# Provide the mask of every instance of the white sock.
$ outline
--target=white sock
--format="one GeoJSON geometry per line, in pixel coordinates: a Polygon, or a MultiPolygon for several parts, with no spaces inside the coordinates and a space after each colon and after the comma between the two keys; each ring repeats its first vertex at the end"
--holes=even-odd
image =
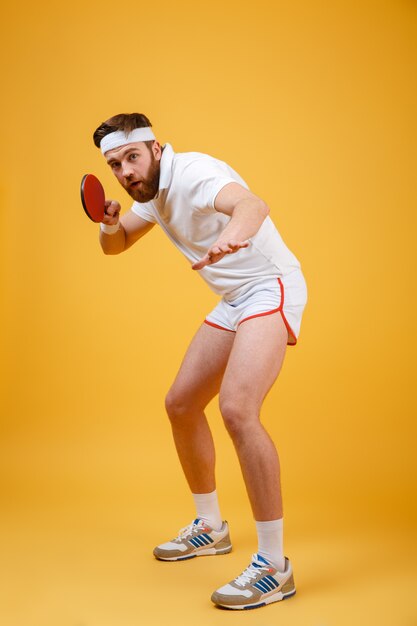
{"type": "Polygon", "coordinates": [[[212,492],[207,494],[192,494],[195,503],[197,514],[197,518],[199,518],[206,522],[211,528],[218,531],[222,526],[222,520],[220,512],[216,489],[212,492]]]}
{"type": "Polygon", "coordinates": [[[284,572],[285,568],[285,560],[283,552],[283,518],[270,521],[256,521],[256,526],[258,538],[258,553],[276,567],[280,572],[284,572]]]}

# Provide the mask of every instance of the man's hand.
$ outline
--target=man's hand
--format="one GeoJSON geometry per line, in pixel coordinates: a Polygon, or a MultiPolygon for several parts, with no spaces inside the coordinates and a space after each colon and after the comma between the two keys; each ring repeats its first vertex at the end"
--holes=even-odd
{"type": "Polygon", "coordinates": [[[220,260],[226,255],[236,253],[239,249],[249,247],[249,241],[238,242],[233,240],[228,240],[230,241],[218,242],[211,246],[204,257],[199,261],[192,265],[192,270],[199,270],[208,265],[214,264],[220,260]]]}
{"type": "Polygon", "coordinates": [[[119,220],[119,215],[121,208],[120,204],[116,201],[112,200],[105,200],[105,213],[104,217],[102,221],[104,224],[111,225],[116,225],[119,220]]]}

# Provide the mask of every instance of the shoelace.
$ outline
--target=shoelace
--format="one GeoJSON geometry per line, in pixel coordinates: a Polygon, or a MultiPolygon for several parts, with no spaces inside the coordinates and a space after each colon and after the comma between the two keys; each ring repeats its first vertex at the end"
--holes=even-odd
{"type": "Polygon", "coordinates": [[[180,530],[175,540],[176,541],[184,539],[189,536],[192,535],[195,530],[200,530],[204,527],[204,523],[201,519],[197,524],[192,523],[185,527],[180,530]]]}
{"type": "Polygon", "coordinates": [[[244,571],[242,574],[237,577],[234,581],[237,585],[242,587],[251,582],[252,579],[256,578],[261,571],[269,571],[269,568],[266,566],[254,566],[252,562],[244,571]]]}

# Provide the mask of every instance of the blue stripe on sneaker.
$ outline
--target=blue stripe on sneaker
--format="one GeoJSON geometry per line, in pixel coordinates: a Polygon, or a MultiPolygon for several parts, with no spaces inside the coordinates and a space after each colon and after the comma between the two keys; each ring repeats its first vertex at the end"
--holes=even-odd
{"type": "Polygon", "coordinates": [[[192,545],[196,548],[200,547],[198,543],[195,538],[192,538],[189,540],[192,545]]]}
{"type": "Polygon", "coordinates": [[[261,580],[268,583],[268,585],[271,585],[271,589],[275,589],[279,586],[276,580],[273,579],[272,576],[267,576],[261,580]]]}
{"type": "Polygon", "coordinates": [[[204,535],[200,535],[196,538],[201,541],[203,545],[208,545],[209,543],[205,537],[204,535]]]}
{"type": "Polygon", "coordinates": [[[191,559],[196,557],[198,555],[196,554],[193,554],[189,555],[181,557],[177,557],[176,561],[177,560],[179,561],[191,559]]]}
{"type": "Polygon", "coordinates": [[[264,578],[259,581],[258,581],[261,585],[267,589],[267,591],[271,591],[272,587],[269,582],[264,579],[266,578],[264,578]]]}
{"type": "Polygon", "coordinates": [[[269,580],[265,577],[263,578],[262,578],[260,582],[267,587],[269,591],[275,588],[269,580]]]}
{"type": "Polygon", "coordinates": [[[202,535],[201,536],[205,537],[208,541],[209,543],[213,543],[213,539],[206,533],[205,533],[202,535]]]}
{"type": "Polygon", "coordinates": [[[258,560],[267,565],[270,565],[270,563],[263,557],[259,554],[257,554],[256,557],[258,560]]]}
{"type": "Polygon", "coordinates": [[[262,606],[266,606],[266,604],[267,603],[263,602],[258,604],[248,606],[244,606],[243,609],[248,610],[258,608],[262,606]]]}
{"type": "MultiPolygon", "coordinates": [[[[277,588],[279,585],[279,583],[271,576],[269,575],[265,577],[273,586],[273,588],[277,588]]],[[[263,580],[265,580],[264,578],[263,580]]]]}
{"type": "Polygon", "coordinates": [[[262,580],[254,584],[254,586],[264,593],[266,593],[270,591],[270,588],[266,585],[264,584],[262,580]]]}
{"type": "Polygon", "coordinates": [[[194,540],[199,548],[201,548],[201,546],[204,546],[204,542],[202,541],[201,541],[200,537],[194,537],[194,540]]]}
{"type": "Polygon", "coordinates": [[[201,537],[201,535],[200,535],[196,537],[196,539],[200,544],[200,546],[204,546],[208,544],[207,543],[206,540],[201,537]]]}

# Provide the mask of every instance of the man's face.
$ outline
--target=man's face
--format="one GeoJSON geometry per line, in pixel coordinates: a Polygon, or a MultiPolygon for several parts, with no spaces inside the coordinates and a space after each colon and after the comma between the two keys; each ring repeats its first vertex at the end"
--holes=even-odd
{"type": "Polygon", "coordinates": [[[133,199],[139,202],[147,202],[154,198],[159,188],[161,149],[160,145],[155,141],[150,150],[144,142],[134,142],[106,152],[105,157],[113,172],[120,183],[133,199]]]}

